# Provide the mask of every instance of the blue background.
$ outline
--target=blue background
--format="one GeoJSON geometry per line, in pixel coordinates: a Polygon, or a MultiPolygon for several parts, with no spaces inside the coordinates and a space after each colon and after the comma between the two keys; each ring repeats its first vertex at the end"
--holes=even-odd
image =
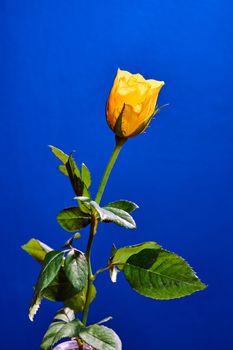
{"type": "MultiPolygon", "coordinates": [[[[153,240],[185,257],[198,273],[201,279],[210,286],[207,290],[182,299],[170,301],[154,301],[143,297],[131,290],[121,275],[116,285],[111,284],[107,272],[97,279],[98,297],[92,306],[89,321],[95,322],[109,315],[115,316],[109,325],[121,336],[124,350],[140,349],[219,350],[232,350],[232,279],[233,177],[232,58],[233,54],[232,1],[216,0],[187,1],[182,0],[140,1],[113,0],[109,1],[47,0],[0,0],[0,20],[1,34],[0,65],[1,87],[0,95],[1,135],[1,266],[1,348],[12,349],[15,342],[17,349],[38,349],[41,338],[59,305],[44,301],[33,325],[27,318],[27,310],[32,294],[32,286],[36,279],[39,269],[37,264],[19,247],[33,236],[58,249],[69,235],[58,226],[55,217],[59,210],[72,204],[73,193],[67,179],[56,171],[57,162],[46,145],[52,144],[69,152],[76,148],[76,158],[80,165],[83,160],[94,173],[92,191],[95,193],[114,143],[114,136],[106,124],[104,109],[107,96],[118,67],[166,82],[159,99],[159,104],[170,103],[169,107],[164,108],[146,133],[128,141],[111,176],[103,202],[124,198],[137,202],[141,208],[134,214],[139,228],[135,232],[111,225],[102,225],[95,242],[95,269],[105,265],[113,241],[118,246],[153,240]]],[[[85,247],[87,235],[85,230],[79,246],[85,247]]]]}

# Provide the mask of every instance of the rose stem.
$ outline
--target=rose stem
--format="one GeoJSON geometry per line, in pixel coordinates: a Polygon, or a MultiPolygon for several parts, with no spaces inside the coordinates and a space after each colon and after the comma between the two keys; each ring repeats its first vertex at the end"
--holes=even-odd
{"type": "MultiPolygon", "coordinates": [[[[98,224],[97,216],[93,215],[92,217],[88,242],[86,251],[86,255],[88,266],[88,274],[87,291],[85,304],[83,312],[82,321],[84,325],[86,324],[91,296],[91,286],[93,278],[92,272],[91,261],[91,252],[93,240],[95,234],[97,230],[98,224]]],[[[108,163],[100,184],[95,200],[99,204],[101,200],[104,191],[111,172],[114,165],[118,156],[123,145],[127,139],[116,137],[116,144],[108,163]]]]}

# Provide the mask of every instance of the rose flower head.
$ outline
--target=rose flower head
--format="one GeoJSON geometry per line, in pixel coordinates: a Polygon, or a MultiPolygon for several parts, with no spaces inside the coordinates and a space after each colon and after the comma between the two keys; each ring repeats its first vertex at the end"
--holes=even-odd
{"type": "Polygon", "coordinates": [[[112,88],[107,102],[106,111],[107,121],[109,126],[119,138],[126,138],[135,136],[143,132],[149,124],[151,120],[158,110],[156,106],[158,95],[164,83],[163,81],[157,81],[151,79],[147,80],[140,74],[132,74],[127,71],[118,69],[118,71],[112,88]]]}

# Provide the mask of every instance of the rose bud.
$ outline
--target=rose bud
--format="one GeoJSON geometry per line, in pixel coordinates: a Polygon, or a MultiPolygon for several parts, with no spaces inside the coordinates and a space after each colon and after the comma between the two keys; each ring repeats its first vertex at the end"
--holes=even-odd
{"type": "Polygon", "coordinates": [[[140,74],[132,74],[127,71],[125,71],[118,69],[116,77],[108,99],[106,109],[106,115],[108,124],[118,137],[123,138],[133,137],[143,132],[148,126],[151,120],[159,109],[156,106],[158,95],[164,83],[163,81],[157,81],[151,79],[147,80],[140,74]]]}

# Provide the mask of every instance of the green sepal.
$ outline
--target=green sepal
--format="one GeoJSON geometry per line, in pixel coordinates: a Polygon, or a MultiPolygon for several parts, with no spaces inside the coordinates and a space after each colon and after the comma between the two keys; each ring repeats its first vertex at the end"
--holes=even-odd
{"type": "MultiPolygon", "coordinates": [[[[115,124],[114,129],[115,134],[122,138],[126,137],[125,136],[123,132],[122,131],[122,123],[123,115],[125,108],[125,104],[124,104],[120,113],[117,119],[115,124]]],[[[110,129],[111,127],[109,123],[110,129]]]]}

